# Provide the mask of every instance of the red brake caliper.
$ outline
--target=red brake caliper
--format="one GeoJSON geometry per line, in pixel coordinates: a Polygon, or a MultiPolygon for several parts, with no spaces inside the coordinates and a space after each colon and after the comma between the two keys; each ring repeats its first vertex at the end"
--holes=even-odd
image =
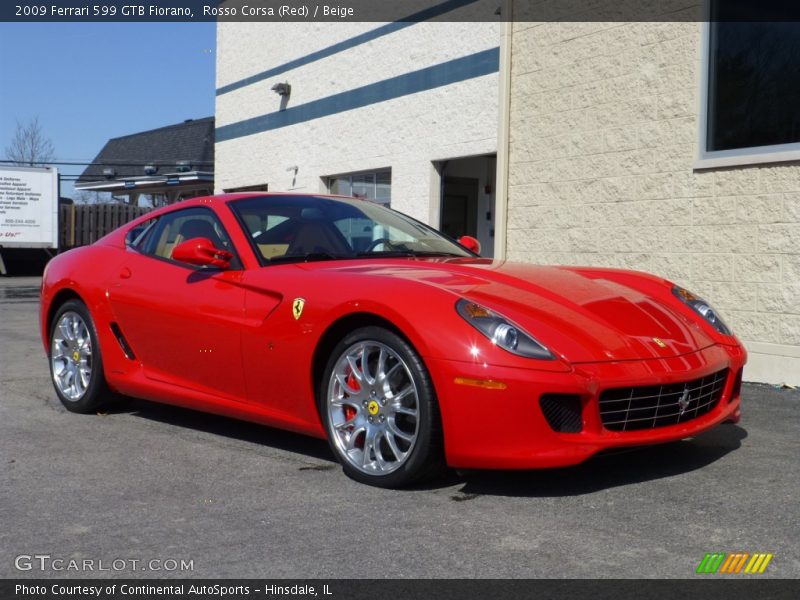
{"type": "MultiPolygon", "coordinates": [[[[351,371],[346,380],[347,386],[352,389],[357,391],[361,389],[357,379],[351,371]]],[[[346,404],[343,408],[344,412],[345,420],[349,421],[355,417],[356,413],[356,409],[346,404]]]]}

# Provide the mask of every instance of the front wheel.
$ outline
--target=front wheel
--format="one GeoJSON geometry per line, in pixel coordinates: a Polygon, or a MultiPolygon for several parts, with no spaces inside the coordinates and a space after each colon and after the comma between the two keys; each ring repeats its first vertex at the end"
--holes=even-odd
{"type": "Polygon", "coordinates": [[[320,410],[332,449],[350,477],[361,482],[382,487],[399,487],[433,474],[442,467],[442,436],[439,412],[431,379],[419,355],[406,341],[391,331],[378,327],[364,327],[351,332],[335,348],[325,370],[319,393],[320,410]]]}
{"type": "Polygon", "coordinates": [[[78,300],[69,300],[59,308],[54,318],[50,334],[50,361],[51,375],[56,392],[63,405],[70,411],[80,413],[91,413],[101,407],[110,394],[104,378],[101,355],[94,324],[86,306],[78,300]]]}

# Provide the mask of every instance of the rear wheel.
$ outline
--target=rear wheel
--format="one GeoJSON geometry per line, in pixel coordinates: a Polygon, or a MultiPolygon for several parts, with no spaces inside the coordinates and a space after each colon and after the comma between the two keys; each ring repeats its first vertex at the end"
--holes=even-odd
{"type": "Polygon", "coordinates": [[[52,380],[57,394],[63,405],[70,411],[80,413],[88,413],[96,411],[111,395],[104,379],[102,361],[94,323],[86,306],[78,300],[69,300],[59,308],[53,320],[50,336],[50,366],[52,380]]]}
{"type": "Polygon", "coordinates": [[[347,474],[358,481],[382,487],[396,487],[408,484],[437,472],[443,464],[440,419],[434,391],[428,372],[415,350],[404,340],[394,333],[380,327],[365,327],[352,332],[336,346],[326,368],[319,392],[320,410],[332,448],[347,474]]]}

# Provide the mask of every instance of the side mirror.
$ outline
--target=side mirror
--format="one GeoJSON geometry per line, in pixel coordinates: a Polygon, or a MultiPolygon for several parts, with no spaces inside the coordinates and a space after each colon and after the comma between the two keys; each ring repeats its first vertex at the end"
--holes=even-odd
{"type": "Polygon", "coordinates": [[[198,237],[187,240],[174,247],[171,255],[174,260],[194,265],[215,267],[223,269],[227,269],[230,265],[233,256],[230,252],[216,248],[209,239],[198,237]]]}
{"type": "Polygon", "coordinates": [[[458,238],[458,243],[476,254],[480,254],[481,248],[480,242],[474,237],[465,235],[458,238]]]}

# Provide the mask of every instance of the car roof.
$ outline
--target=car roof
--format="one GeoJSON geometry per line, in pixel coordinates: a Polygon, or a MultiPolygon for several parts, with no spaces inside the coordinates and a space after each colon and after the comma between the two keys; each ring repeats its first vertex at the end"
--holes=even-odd
{"type": "Polygon", "coordinates": [[[280,192],[238,192],[236,193],[227,193],[209,196],[204,196],[187,199],[154,210],[147,213],[147,218],[154,218],[173,211],[185,208],[200,206],[220,206],[234,201],[251,198],[268,197],[276,198],[287,197],[312,197],[325,198],[334,200],[353,201],[369,201],[364,199],[348,196],[314,193],[280,192]]]}
{"type": "Polygon", "coordinates": [[[97,240],[98,243],[121,243],[124,239],[124,231],[129,230],[131,226],[135,227],[144,222],[178,210],[195,207],[206,206],[220,207],[233,201],[250,198],[271,197],[275,198],[286,197],[316,197],[347,201],[368,201],[363,199],[348,196],[314,193],[280,192],[242,192],[238,193],[229,193],[207,196],[201,196],[184,200],[152,210],[132,220],[97,240]]]}
{"type": "Polygon", "coordinates": [[[182,202],[182,204],[193,201],[199,201],[200,204],[212,202],[216,202],[227,203],[236,200],[259,197],[316,197],[352,201],[366,199],[350,196],[317,193],[299,192],[235,192],[203,197],[194,198],[182,202]]]}

